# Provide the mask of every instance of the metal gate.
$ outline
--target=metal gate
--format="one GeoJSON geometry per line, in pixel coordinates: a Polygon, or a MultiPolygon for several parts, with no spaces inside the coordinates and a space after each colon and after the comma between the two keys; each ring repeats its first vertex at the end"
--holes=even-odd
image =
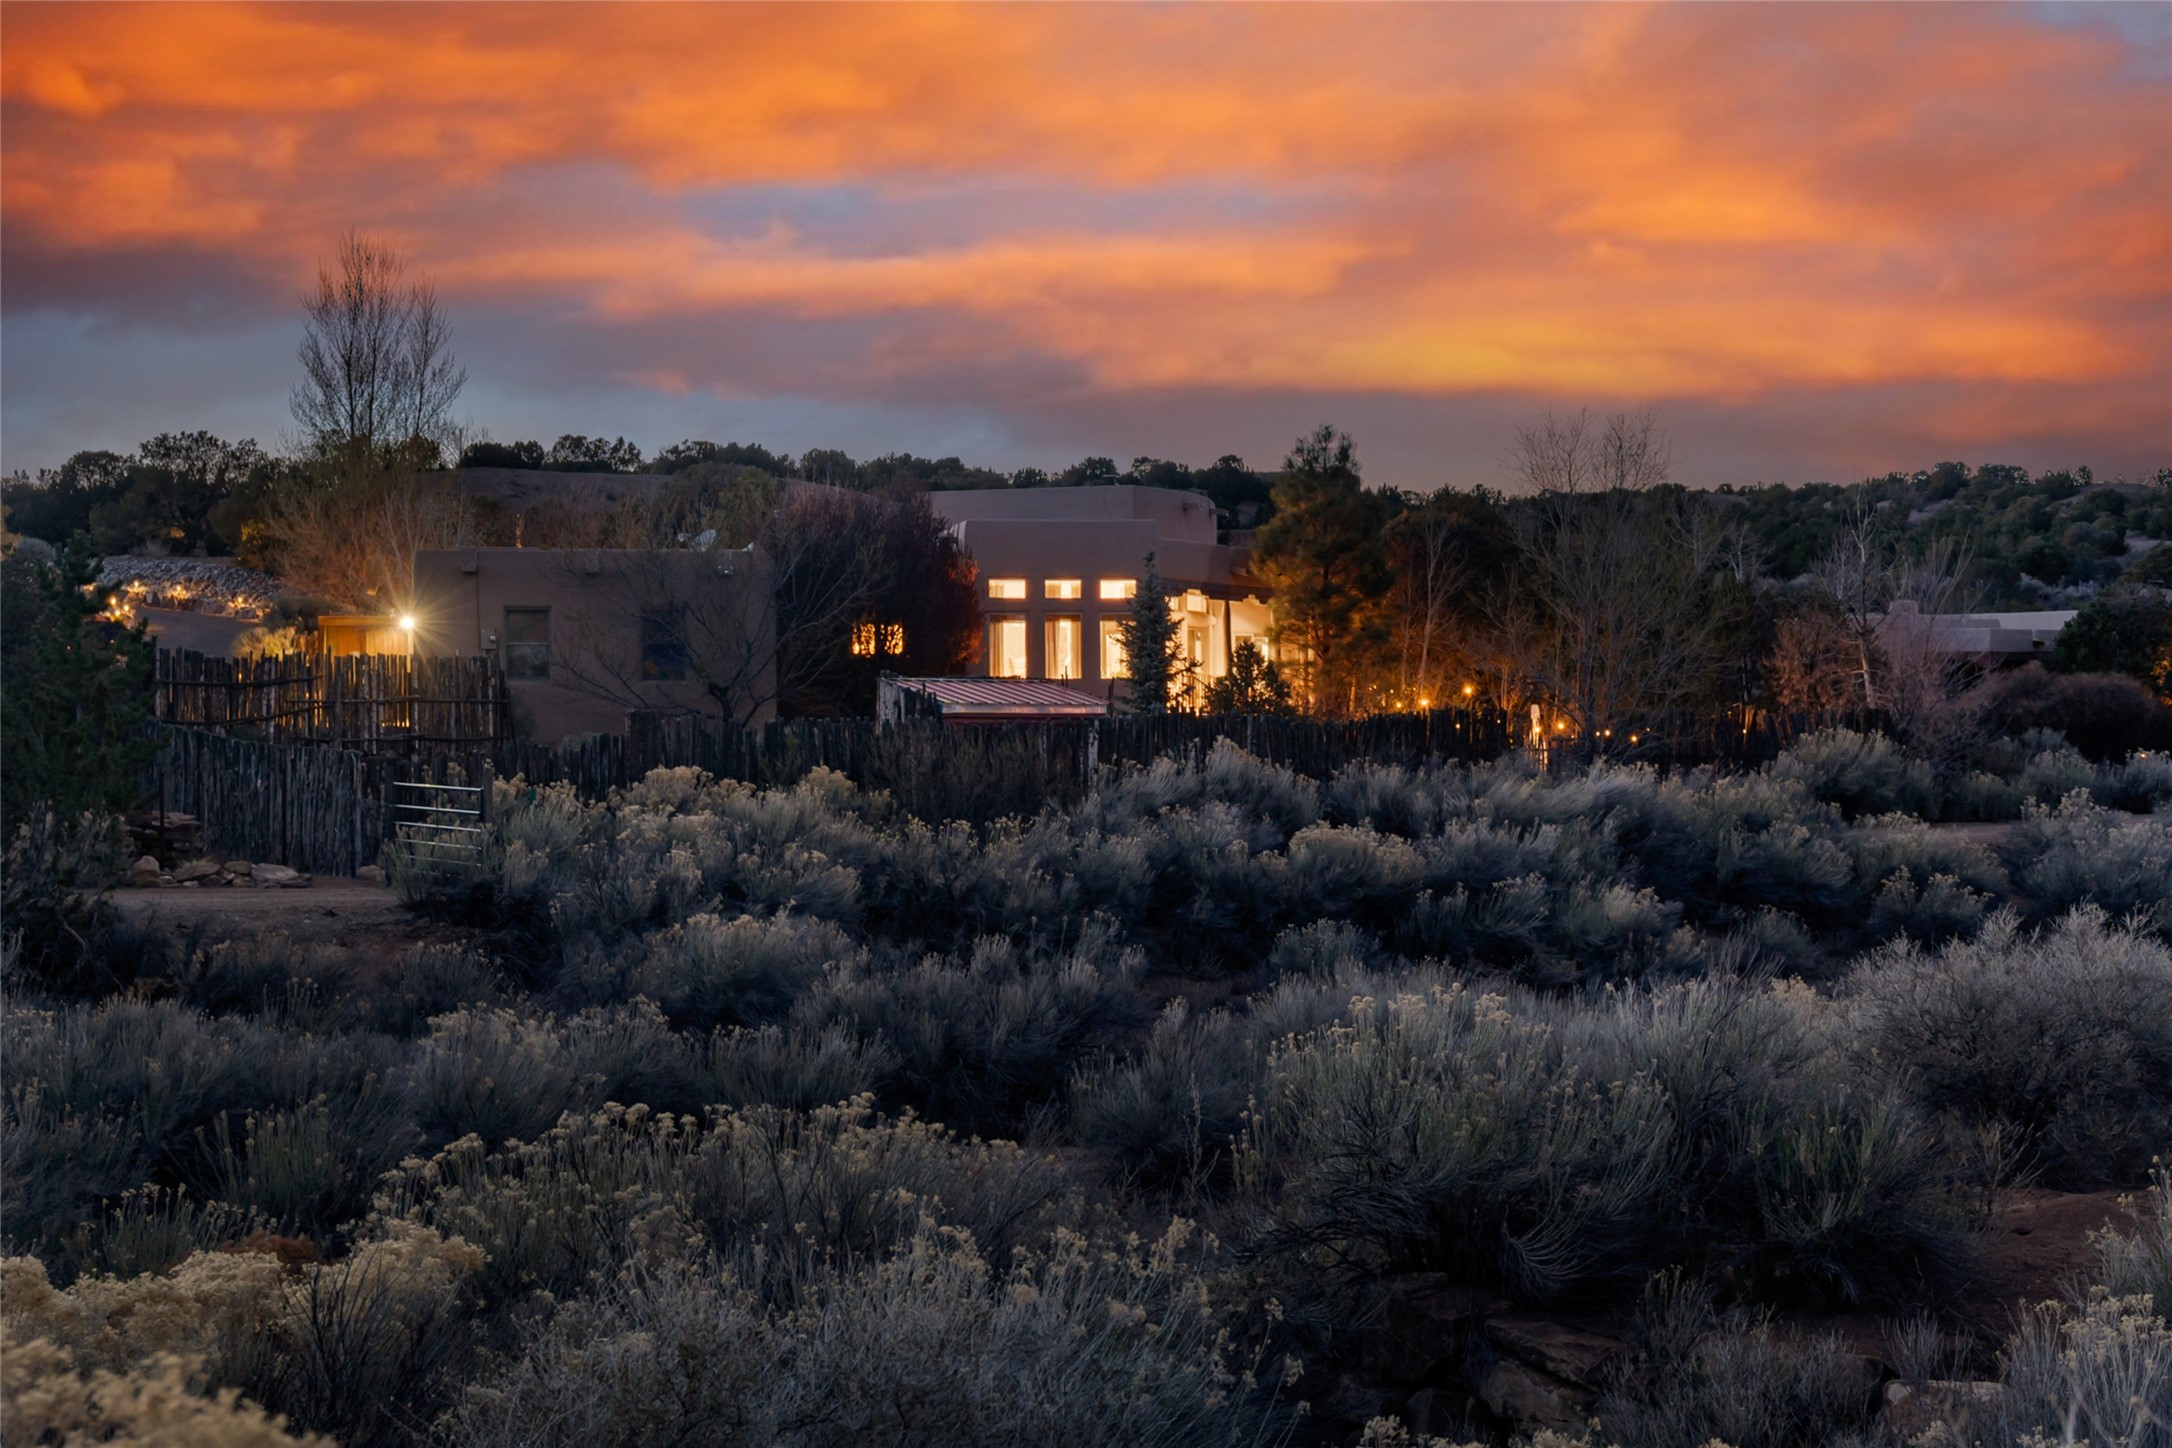
{"type": "Polygon", "coordinates": [[[481,784],[459,785],[391,780],[392,846],[409,869],[431,878],[434,884],[462,884],[481,878],[489,835],[490,784],[486,777],[481,784]]]}

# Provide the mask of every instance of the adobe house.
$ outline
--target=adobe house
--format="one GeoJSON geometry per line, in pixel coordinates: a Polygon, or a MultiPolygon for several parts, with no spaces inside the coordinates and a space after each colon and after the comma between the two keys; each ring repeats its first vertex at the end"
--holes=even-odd
{"type": "Polygon", "coordinates": [[[568,550],[491,547],[419,551],[415,556],[411,606],[415,654],[497,657],[505,674],[519,732],[538,743],[555,743],[572,736],[622,731],[629,710],[685,711],[732,717],[744,726],[765,723],[775,715],[775,632],[770,565],[758,549],[568,550]]]}
{"type": "Polygon", "coordinates": [[[1151,553],[1183,627],[1186,649],[1202,682],[1225,675],[1234,648],[1251,641],[1267,654],[1272,617],[1266,588],[1246,570],[1250,551],[1218,543],[1215,509],[1202,493],[1127,485],[940,491],[929,494],[934,511],[949,523],[977,564],[986,642],[981,670],[992,678],[1066,681],[1105,698],[1120,695],[1128,672],[1118,635],[1147,555],[1151,553]]]}

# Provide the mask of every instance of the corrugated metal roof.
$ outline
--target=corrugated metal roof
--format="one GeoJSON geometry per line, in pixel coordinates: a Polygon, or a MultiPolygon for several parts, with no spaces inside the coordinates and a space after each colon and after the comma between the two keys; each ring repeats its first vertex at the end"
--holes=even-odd
{"type": "Polygon", "coordinates": [[[1108,713],[1106,700],[1053,681],[968,677],[941,677],[933,678],[899,678],[894,684],[935,698],[946,716],[981,714],[1040,714],[1052,716],[1098,716],[1108,713]]]}

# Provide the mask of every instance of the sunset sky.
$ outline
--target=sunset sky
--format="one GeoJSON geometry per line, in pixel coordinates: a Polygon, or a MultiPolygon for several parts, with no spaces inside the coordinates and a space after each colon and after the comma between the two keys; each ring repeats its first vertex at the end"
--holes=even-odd
{"type": "Polygon", "coordinates": [[[1180,6],[6,6],[0,12],[0,305],[5,317],[0,466],[31,469],[183,427],[276,441],[286,426],[302,289],[348,227],[386,235],[440,287],[471,382],[458,410],[498,439],[622,433],[649,449],[686,437],[960,456],[989,467],[1062,466],[1087,453],[1274,462],[1299,430],[1326,419],[1353,432],[1370,478],[1403,486],[1498,484],[1511,430],[1549,408],[1659,406],[1672,429],[1684,482],[1840,480],[1952,458],[2141,473],[2172,464],[2172,5],[1180,6]]]}

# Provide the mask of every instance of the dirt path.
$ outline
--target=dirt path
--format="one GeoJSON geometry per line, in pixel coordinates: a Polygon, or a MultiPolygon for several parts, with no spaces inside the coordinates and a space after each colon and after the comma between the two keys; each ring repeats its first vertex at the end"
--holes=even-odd
{"type": "Polygon", "coordinates": [[[409,911],[393,889],[348,878],[319,876],[309,888],[131,888],[114,891],[108,898],[126,921],[215,940],[271,933],[282,934],[300,944],[322,944],[351,948],[393,951],[441,932],[409,911]]]}

